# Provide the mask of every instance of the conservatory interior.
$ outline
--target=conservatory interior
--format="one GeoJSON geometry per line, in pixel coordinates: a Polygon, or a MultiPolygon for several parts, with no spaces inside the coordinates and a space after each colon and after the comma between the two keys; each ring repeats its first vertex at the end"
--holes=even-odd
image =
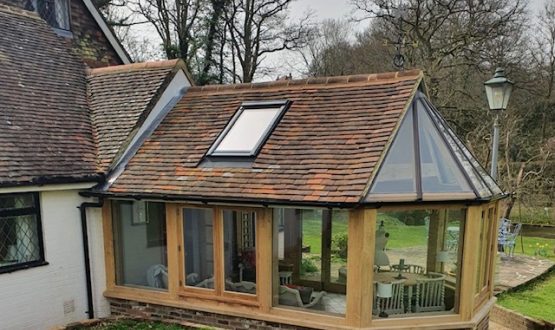
{"type": "Polygon", "coordinates": [[[105,238],[108,297],[314,328],[378,328],[432,326],[466,329],[483,326],[493,302],[492,285],[498,207],[501,191],[421,92],[416,92],[400,120],[393,139],[384,155],[362,202],[349,207],[289,205],[285,203],[261,204],[255,202],[229,203],[144,195],[140,198],[117,194],[103,193],[106,201],[103,212],[105,238]]]}

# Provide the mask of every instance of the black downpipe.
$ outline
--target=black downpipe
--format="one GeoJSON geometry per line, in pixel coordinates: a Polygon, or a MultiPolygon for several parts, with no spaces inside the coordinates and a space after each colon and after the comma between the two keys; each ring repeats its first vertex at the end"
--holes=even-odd
{"type": "Polygon", "coordinates": [[[86,209],[92,207],[102,207],[104,203],[103,197],[99,197],[98,202],[84,202],[79,206],[81,219],[81,223],[83,246],[84,257],[85,271],[86,280],[87,300],[87,305],[88,309],[87,312],[89,320],[94,318],[94,307],[93,300],[92,283],[91,272],[90,257],[89,248],[88,229],[87,222],[86,209]]]}

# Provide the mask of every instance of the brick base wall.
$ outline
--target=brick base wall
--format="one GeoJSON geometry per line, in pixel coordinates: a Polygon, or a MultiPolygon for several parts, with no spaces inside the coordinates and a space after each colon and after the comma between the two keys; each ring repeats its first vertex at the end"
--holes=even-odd
{"type": "Polygon", "coordinates": [[[498,324],[506,327],[510,329],[519,330],[530,330],[547,329],[551,330],[555,329],[555,324],[534,319],[515,312],[497,305],[495,305],[492,310],[490,314],[490,319],[494,322],[498,324]]]}
{"type": "Polygon", "coordinates": [[[227,329],[241,329],[258,330],[281,329],[287,329],[291,330],[295,329],[312,330],[311,328],[307,328],[277,323],[258,320],[223,315],[214,313],[204,312],[140,302],[109,298],[112,316],[118,316],[131,317],[157,321],[173,321],[178,322],[182,321],[196,323],[212,327],[227,329]]]}
{"type": "MultiPolygon", "coordinates": [[[[112,316],[119,317],[126,317],[157,321],[175,322],[179,323],[186,322],[198,324],[224,329],[232,329],[236,330],[243,329],[263,330],[276,329],[286,329],[291,330],[295,329],[310,330],[314,329],[285,324],[224,315],[215,313],[204,312],[180,308],[120,299],[109,298],[112,316]]],[[[482,330],[487,330],[489,323],[489,317],[487,316],[473,329],[482,330]]],[[[521,328],[524,329],[539,329],[537,328],[521,328]]]]}

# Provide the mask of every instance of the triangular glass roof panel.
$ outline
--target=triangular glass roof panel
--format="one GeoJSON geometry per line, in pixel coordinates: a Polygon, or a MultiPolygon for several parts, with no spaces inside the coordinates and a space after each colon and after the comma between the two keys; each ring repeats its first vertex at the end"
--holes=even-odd
{"type": "Polygon", "coordinates": [[[466,177],[462,167],[453,156],[453,151],[447,143],[447,141],[429,115],[425,104],[417,101],[418,107],[417,108],[420,161],[420,166],[422,190],[422,196],[423,200],[445,199],[448,195],[450,199],[474,198],[476,197],[466,177]]]}
{"type": "Polygon", "coordinates": [[[481,198],[485,198],[494,195],[502,194],[502,191],[494,180],[486,171],[449,126],[443,117],[440,116],[435,108],[426,100],[429,112],[432,117],[438,125],[440,129],[449,142],[453,149],[455,154],[465,169],[468,175],[481,198]]]}
{"type": "Polygon", "coordinates": [[[370,194],[374,200],[379,200],[384,199],[388,200],[401,198],[402,199],[410,198],[415,199],[417,196],[416,183],[414,142],[413,119],[412,111],[409,110],[405,116],[401,124],[378,173],[375,178],[370,194]]]}

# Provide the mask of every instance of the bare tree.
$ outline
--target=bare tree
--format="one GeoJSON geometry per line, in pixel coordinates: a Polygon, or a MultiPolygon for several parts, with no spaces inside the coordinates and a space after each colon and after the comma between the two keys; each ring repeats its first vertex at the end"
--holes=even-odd
{"type": "Polygon", "coordinates": [[[310,21],[310,15],[305,16],[295,24],[287,23],[288,6],[294,0],[231,0],[229,8],[224,12],[232,58],[232,63],[228,69],[233,81],[251,82],[264,59],[265,55],[285,50],[295,50],[305,46],[313,31],[310,21]],[[241,70],[239,73],[235,64],[239,64],[241,70]]]}

